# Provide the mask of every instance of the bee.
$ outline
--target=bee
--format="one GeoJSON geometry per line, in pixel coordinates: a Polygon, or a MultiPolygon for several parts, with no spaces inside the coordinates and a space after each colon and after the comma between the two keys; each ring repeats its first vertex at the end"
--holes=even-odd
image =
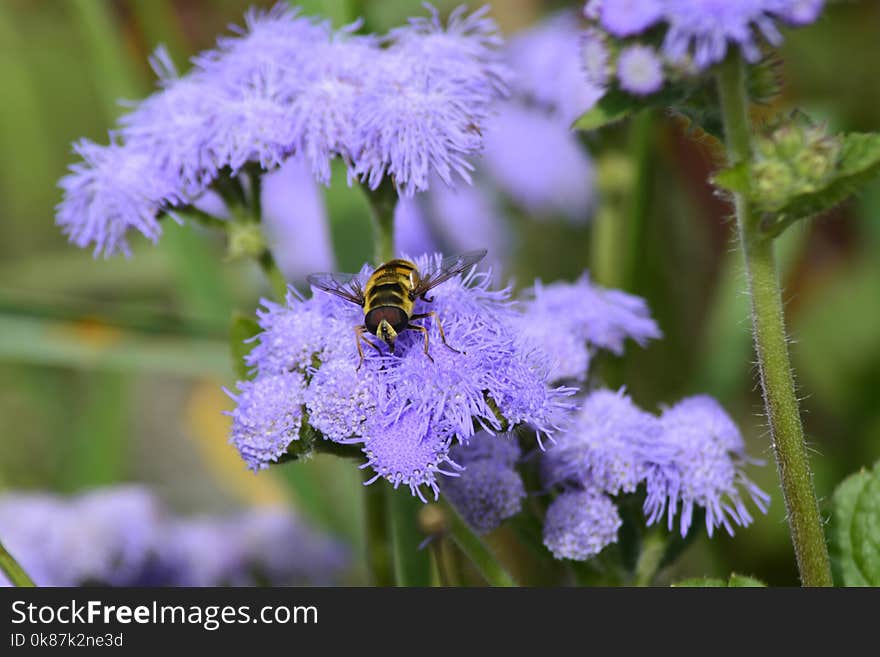
{"type": "Polygon", "coordinates": [[[457,353],[463,353],[448,344],[439,318],[435,311],[413,315],[414,304],[419,298],[428,303],[434,301],[427,293],[442,283],[470,268],[484,258],[487,253],[485,249],[444,258],[437,267],[421,273],[413,262],[402,259],[395,259],[382,264],[373,271],[366,284],[362,286],[358,274],[320,273],[309,275],[307,280],[313,287],[335,295],[362,307],[364,314],[364,323],[354,327],[359,358],[358,371],[363,364],[364,356],[361,343],[365,342],[381,353],[381,348],[365,336],[367,332],[376,336],[388,345],[390,352],[394,353],[396,338],[405,330],[420,331],[424,337],[424,354],[433,362],[429,349],[428,328],[410,322],[431,317],[437,325],[443,345],[457,353]]]}

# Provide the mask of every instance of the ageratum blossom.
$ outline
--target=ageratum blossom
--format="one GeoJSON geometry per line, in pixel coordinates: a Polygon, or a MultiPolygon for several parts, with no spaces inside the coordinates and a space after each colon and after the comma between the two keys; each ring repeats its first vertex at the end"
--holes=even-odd
{"type": "Polygon", "coordinates": [[[500,526],[504,520],[517,514],[521,509],[526,493],[522,479],[515,467],[521,456],[521,451],[515,436],[493,436],[481,431],[466,445],[455,445],[451,451],[452,458],[465,468],[459,476],[446,478],[442,482],[441,489],[444,496],[451,501],[468,524],[479,534],[485,534],[500,526]]]}
{"type": "Polygon", "coordinates": [[[543,539],[546,546],[557,559],[586,560],[596,555],[608,545],[617,541],[617,534],[622,522],[616,506],[608,496],[594,489],[585,490],[569,490],[562,493],[553,501],[547,509],[543,531],[543,539]]]}
{"type": "Polygon", "coordinates": [[[470,179],[470,159],[482,146],[482,132],[494,102],[504,93],[506,72],[496,53],[500,41],[494,24],[482,10],[470,15],[458,9],[444,26],[432,9],[431,19],[416,19],[384,36],[357,34],[358,23],[334,32],[328,23],[303,16],[283,3],[267,11],[251,10],[234,35],[220,38],[216,48],[195,56],[193,69],[180,76],[163,49],[151,59],[158,76],[158,90],[121,118],[107,147],[84,141],[74,147],[81,159],[59,183],[65,194],[57,209],[57,222],[78,246],[94,245],[96,254],[130,253],[126,235],[133,228],[155,242],[161,232],[160,217],[182,207],[199,204],[221,177],[273,170],[294,156],[306,162],[317,181],[329,184],[331,159],[340,158],[348,165],[350,179],[357,177],[374,189],[387,177],[403,196],[426,190],[434,177],[447,184],[470,179]]]}
{"type": "Polygon", "coordinates": [[[541,470],[546,486],[567,491],[594,491],[614,496],[623,493],[636,493],[643,485],[646,492],[644,511],[649,525],[666,516],[670,531],[680,509],[680,530],[683,537],[690,530],[697,507],[705,509],[707,531],[711,537],[715,528],[722,527],[732,534],[734,525],[746,526],[753,521],[745,503],[748,496],[761,512],[766,512],[769,497],[745,475],[744,465],[761,463],[747,457],[741,435],[735,424],[715,400],[704,395],[688,398],[665,410],[659,418],[640,409],[622,391],[598,390],[586,396],[568,426],[556,435],[556,441],[542,457],[541,470]]]}
{"type": "MultiPolygon", "coordinates": [[[[306,409],[311,427],[324,434],[321,439],[360,446],[376,479],[385,478],[396,487],[403,485],[423,499],[422,486],[438,493],[437,474],[456,475],[462,468],[450,455],[452,445],[468,443],[479,428],[497,434],[509,425],[528,424],[542,437],[550,435],[556,428],[571,389],[550,386],[541,353],[523,347],[518,337],[509,289],[495,290],[489,287],[489,274],[473,272],[454,278],[432,290],[432,303],[416,300],[415,313],[436,311],[452,351],[442,344],[437,324],[432,318],[415,322],[428,327],[431,360],[425,355],[423,334],[409,330],[399,335],[392,355],[384,344],[364,345],[364,361],[360,368],[354,328],[364,322],[363,309],[348,301],[316,289],[308,300],[291,291],[284,305],[267,302],[258,319],[263,330],[246,360],[257,378],[239,385],[238,406],[233,412],[232,440],[252,470],[263,468],[282,457],[282,443],[300,440],[294,428],[306,409]],[[292,385],[284,395],[280,386],[290,378],[306,382],[301,389],[292,385]]],[[[420,257],[414,261],[422,272],[439,264],[440,255],[420,257]]],[[[359,275],[364,284],[373,269],[365,267],[359,275]]]]}
{"type": "Polygon", "coordinates": [[[552,380],[574,379],[582,382],[586,376],[591,353],[600,348],[618,355],[622,354],[625,341],[630,338],[643,347],[649,340],[661,337],[660,329],[652,318],[644,299],[618,290],[605,289],[593,284],[585,272],[575,283],[557,282],[547,285],[538,282],[524,293],[525,312],[518,321],[518,330],[522,341],[535,345],[543,351],[550,367],[552,380]]]}
{"type": "Polygon", "coordinates": [[[760,56],[759,37],[774,45],[778,45],[782,38],[777,26],[778,21],[793,26],[807,25],[817,20],[824,4],[823,0],[589,0],[585,6],[584,13],[610,34],[619,39],[637,36],[659,24],[666,25],[662,47],[667,59],[676,64],[689,58],[698,69],[703,70],[724,59],[729,45],[736,45],[747,60],[755,62],[760,56]]]}
{"type": "Polygon", "coordinates": [[[648,495],[645,506],[649,524],[659,520],[666,510],[668,528],[672,529],[676,513],[681,509],[680,528],[682,536],[686,535],[691,525],[695,507],[705,508],[707,532],[711,537],[715,528],[722,527],[732,536],[734,532],[733,525],[748,526],[753,520],[744,502],[749,497],[762,513],[766,513],[770,497],[747,477],[743,468],[750,463],[761,464],[746,455],[744,442],[739,430],[717,401],[707,396],[695,396],[683,400],[663,412],[660,421],[663,431],[663,441],[670,454],[669,459],[652,467],[647,479],[648,495]]]}

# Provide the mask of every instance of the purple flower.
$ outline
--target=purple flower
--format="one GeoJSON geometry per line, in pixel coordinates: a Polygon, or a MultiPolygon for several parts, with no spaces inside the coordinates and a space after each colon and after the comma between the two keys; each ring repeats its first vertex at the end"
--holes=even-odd
{"type": "Polygon", "coordinates": [[[288,280],[300,279],[315,271],[331,271],[336,268],[323,196],[306,162],[301,158],[289,158],[278,170],[265,174],[262,183],[262,204],[264,228],[269,245],[280,268],[288,280]]]}
{"type": "Polygon", "coordinates": [[[115,142],[102,146],[87,140],[82,140],[74,144],[74,151],[84,160],[69,167],[71,172],[60,180],[59,185],[64,190],[64,197],[57,207],[56,222],[77,246],[85,247],[93,243],[95,255],[131,254],[125,233],[134,228],[155,243],[162,232],[158,220],[160,212],[177,202],[178,182],[169,178],[162,169],[157,168],[150,152],[115,142]]]}
{"type": "Polygon", "coordinates": [[[660,338],[661,334],[643,299],[617,290],[604,289],[591,283],[586,273],[573,283],[557,282],[547,285],[538,282],[525,293],[526,321],[521,322],[520,330],[525,337],[533,340],[550,355],[555,379],[569,378],[584,379],[590,348],[606,349],[618,355],[623,352],[625,340],[629,337],[642,346],[650,339],[660,338]]]}
{"type": "Polygon", "coordinates": [[[512,103],[504,104],[499,114],[490,124],[486,134],[484,158],[487,173],[503,192],[533,215],[562,214],[580,223],[589,217],[593,196],[592,192],[594,173],[588,154],[565,124],[542,111],[512,103]]]}
{"type": "Polygon", "coordinates": [[[305,385],[302,375],[297,372],[260,377],[252,381],[238,382],[239,391],[237,395],[229,393],[237,405],[235,410],[228,413],[233,419],[230,441],[238,450],[242,457],[254,471],[265,468],[284,454],[292,441],[298,440],[302,422],[302,408],[305,401],[305,385]]]}
{"type": "Polygon", "coordinates": [[[501,211],[495,191],[485,176],[480,176],[470,185],[447,186],[439,180],[431,181],[429,191],[411,198],[401,197],[395,209],[395,241],[401,253],[421,253],[439,251],[461,253],[487,247],[489,251],[486,261],[497,277],[505,255],[510,250],[510,233],[507,220],[501,211]]]}
{"type": "Polygon", "coordinates": [[[662,18],[666,3],[664,0],[589,0],[585,7],[585,14],[589,17],[597,17],[604,28],[617,37],[631,36],[642,32],[657,22],[662,18]]]}
{"type": "Polygon", "coordinates": [[[622,50],[619,56],[617,66],[617,73],[622,89],[636,95],[648,95],[659,91],[662,87],[664,81],[662,63],[653,49],[647,46],[633,45],[622,50]]]}
{"type": "Polygon", "coordinates": [[[267,508],[250,510],[231,517],[208,516],[176,519],[165,528],[159,554],[168,579],[162,584],[178,586],[254,586],[262,584],[277,586],[325,586],[335,584],[348,566],[348,555],[341,545],[317,533],[283,509],[267,508]]]}
{"type": "Polygon", "coordinates": [[[587,17],[597,21],[601,27],[617,37],[627,37],[639,34],[661,22],[668,24],[663,45],[664,52],[671,61],[679,63],[690,57],[698,69],[703,70],[723,59],[730,44],[738,45],[746,60],[755,61],[761,56],[756,40],[758,34],[773,45],[778,45],[782,38],[776,25],[779,20],[791,25],[803,25],[816,21],[824,3],[820,0],[741,0],[734,2],[726,0],[590,0],[585,7],[587,17]]]}
{"type": "Polygon", "coordinates": [[[6,547],[19,561],[40,586],[76,586],[90,584],[122,586],[137,582],[145,570],[156,548],[162,513],[154,498],[146,490],[136,487],[121,487],[113,489],[95,490],[67,500],[43,494],[12,493],[0,498],[0,533],[6,547]]]}
{"type": "Polygon", "coordinates": [[[203,194],[216,177],[223,162],[216,151],[219,134],[213,117],[219,102],[218,91],[207,76],[194,74],[180,77],[166,50],[160,47],[153,55],[150,61],[158,77],[159,90],[144,100],[131,111],[120,118],[119,138],[130,148],[150,155],[153,164],[167,181],[173,181],[182,198],[196,198],[203,194]]]}
{"type": "Polygon", "coordinates": [[[514,91],[534,103],[557,114],[566,127],[583,113],[592,107],[603,94],[604,89],[593,84],[588,80],[581,66],[581,30],[575,13],[560,13],[524,32],[514,35],[510,40],[506,49],[506,62],[516,74],[512,86],[514,91]]]}
{"type": "Polygon", "coordinates": [[[557,559],[586,560],[598,554],[606,546],[617,541],[617,533],[622,524],[617,508],[607,496],[595,489],[566,491],[559,495],[548,507],[544,524],[544,543],[557,559]]]}
{"type": "Polygon", "coordinates": [[[217,48],[196,55],[192,71],[179,76],[166,52],[160,49],[151,60],[158,75],[158,90],[122,118],[106,148],[83,140],[74,147],[82,159],[60,183],[65,197],[58,207],[57,222],[78,246],[95,245],[96,254],[129,253],[126,234],[133,227],[155,242],[161,232],[157,217],[179,206],[199,205],[219,176],[237,176],[244,167],[272,171],[294,155],[307,162],[316,180],[329,184],[331,159],[341,157],[349,167],[349,180],[359,175],[374,189],[387,174],[404,196],[427,188],[432,175],[451,185],[455,176],[470,181],[468,158],[482,147],[481,133],[494,101],[504,93],[506,70],[499,60],[497,30],[482,10],[468,16],[456,10],[444,29],[433,11],[431,19],[415,19],[384,38],[356,34],[358,23],[334,32],[327,22],[312,21],[281,3],[269,11],[251,10],[233,36],[219,38],[217,48]]]}
{"type": "Polygon", "coordinates": [[[634,492],[655,463],[666,463],[669,458],[660,423],[655,416],[640,409],[622,391],[598,390],[588,395],[583,401],[578,412],[566,429],[557,435],[555,445],[548,449],[543,459],[542,470],[545,481],[551,485],[568,483],[587,488],[597,488],[612,495],[634,492]]]}
{"type": "MultiPolygon", "coordinates": [[[[300,422],[299,404],[305,399],[310,423],[332,441],[360,444],[369,465],[379,476],[420,496],[423,484],[437,493],[437,473],[454,473],[458,466],[450,461],[449,450],[454,443],[467,443],[479,427],[495,432],[503,428],[497,412],[512,425],[528,423],[543,437],[555,430],[570,389],[549,387],[544,364],[520,346],[512,319],[517,315],[509,301],[510,290],[490,290],[487,273],[471,274],[450,280],[431,291],[433,302],[416,301],[415,314],[434,311],[442,324],[450,349],[443,345],[435,317],[415,321],[428,329],[430,360],[424,352],[424,334],[408,330],[397,338],[394,355],[373,336],[365,336],[378,347],[363,346],[365,359],[360,369],[354,328],[365,321],[361,307],[319,290],[307,301],[291,293],[286,307],[268,303],[259,320],[264,330],[247,359],[258,375],[253,383],[244,382],[234,416],[233,439],[251,463],[263,464],[277,457],[295,434],[287,430],[289,422],[300,422]],[[306,389],[286,393],[272,380],[280,376],[306,382],[306,389]]],[[[417,258],[415,263],[423,273],[437,266],[440,256],[417,258]]],[[[371,270],[366,266],[361,274],[363,283],[371,270]]]]}
{"type": "Polygon", "coordinates": [[[478,434],[466,445],[455,445],[450,452],[452,458],[465,468],[459,476],[443,479],[442,492],[451,502],[470,526],[478,533],[485,534],[500,526],[504,520],[517,514],[521,509],[526,493],[522,479],[514,467],[520,456],[520,450],[515,438],[509,435],[495,436],[483,432],[478,434]]]}
{"type": "Polygon", "coordinates": [[[588,82],[600,90],[608,84],[611,71],[611,56],[608,46],[606,36],[601,30],[591,28],[581,34],[581,62],[584,73],[588,82]]]}
{"type": "Polygon", "coordinates": [[[463,86],[471,86],[476,97],[482,97],[485,92],[483,88],[487,82],[493,87],[498,95],[505,95],[511,71],[503,64],[499,48],[503,42],[495,22],[487,16],[489,9],[488,4],[467,16],[467,7],[462,5],[453,10],[444,26],[436,9],[429,4],[424,4],[431,16],[410,18],[407,26],[393,29],[388,33],[389,40],[393,42],[395,50],[404,56],[419,60],[433,72],[447,76],[452,74],[463,86]]]}
{"type": "Polygon", "coordinates": [[[680,529],[682,536],[686,535],[692,522],[694,507],[699,506],[706,510],[706,528],[711,537],[714,529],[722,526],[732,535],[733,525],[748,526],[753,519],[746,507],[742,489],[760,510],[765,513],[770,498],[745,475],[743,468],[747,463],[759,463],[747,457],[741,436],[730,418],[716,401],[706,396],[686,398],[664,412],[660,420],[663,431],[663,441],[668,447],[671,458],[653,468],[647,478],[648,494],[645,504],[645,510],[650,524],[660,519],[666,509],[669,529],[673,527],[674,517],[681,505],[680,529]]]}

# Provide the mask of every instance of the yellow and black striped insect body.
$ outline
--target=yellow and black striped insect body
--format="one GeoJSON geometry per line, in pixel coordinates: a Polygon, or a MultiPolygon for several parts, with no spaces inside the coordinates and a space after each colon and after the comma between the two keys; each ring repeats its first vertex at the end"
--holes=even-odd
{"type": "Polygon", "coordinates": [[[433,363],[429,350],[428,329],[411,321],[432,317],[436,323],[443,344],[453,351],[460,353],[448,344],[439,318],[434,311],[418,314],[412,314],[417,298],[429,303],[434,299],[426,295],[430,290],[475,265],[487,254],[486,249],[444,258],[436,267],[421,273],[413,262],[402,259],[395,259],[378,266],[363,286],[357,274],[322,273],[309,275],[306,280],[313,286],[363,307],[364,323],[354,327],[360,359],[358,369],[362,365],[364,358],[361,341],[365,342],[381,353],[380,347],[364,336],[365,332],[375,335],[388,345],[392,353],[399,334],[408,329],[421,332],[424,337],[424,352],[433,363]]]}

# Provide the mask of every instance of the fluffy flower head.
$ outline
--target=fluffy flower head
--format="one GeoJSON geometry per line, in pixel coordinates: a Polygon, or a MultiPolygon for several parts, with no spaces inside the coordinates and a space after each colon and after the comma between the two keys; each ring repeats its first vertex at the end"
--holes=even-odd
{"type": "Polygon", "coordinates": [[[617,533],[622,524],[617,508],[607,496],[595,489],[566,491],[559,495],[548,507],[543,531],[544,543],[557,559],[587,560],[600,552],[606,546],[617,541],[617,533]]]}

